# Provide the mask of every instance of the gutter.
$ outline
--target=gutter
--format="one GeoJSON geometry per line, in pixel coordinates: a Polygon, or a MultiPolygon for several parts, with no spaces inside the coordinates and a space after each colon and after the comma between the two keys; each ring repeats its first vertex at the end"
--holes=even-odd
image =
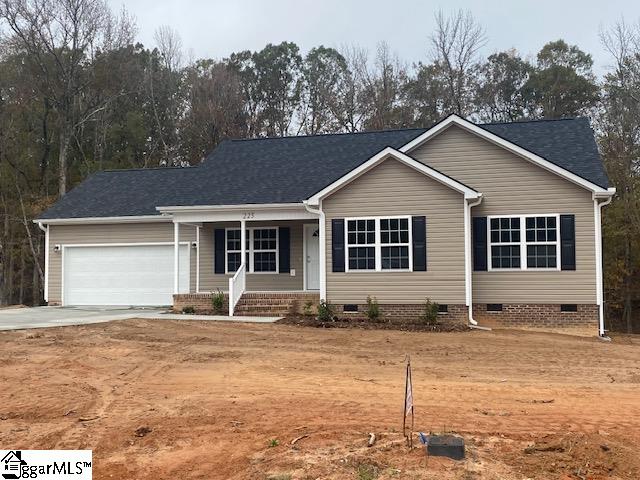
{"type": "Polygon", "coordinates": [[[474,201],[472,202],[465,201],[464,219],[466,232],[465,239],[465,271],[466,299],[468,310],[469,327],[474,329],[491,330],[490,328],[479,326],[477,321],[473,317],[472,271],[471,260],[472,256],[471,227],[471,208],[478,205],[482,202],[482,194],[474,201]]]}
{"type": "Polygon", "coordinates": [[[595,237],[596,247],[596,289],[598,309],[599,331],[599,337],[606,340],[611,340],[606,335],[604,320],[603,263],[602,226],[602,208],[610,204],[616,189],[610,188],[608,197],[593,196],[596,227],[595,237]],[[599,198],[606,198],[601,202],[598,201],[599,198]]]}

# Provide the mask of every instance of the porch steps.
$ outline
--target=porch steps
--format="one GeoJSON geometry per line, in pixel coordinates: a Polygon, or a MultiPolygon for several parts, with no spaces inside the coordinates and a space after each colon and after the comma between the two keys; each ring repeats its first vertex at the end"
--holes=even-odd
{"type": "Polygon", "coordinates": [[[286,316],[302,312],[306,302],[311,302],[315,308],[319,300],[319,294],[306,292],[261,292],[259,293],[247,293],[243,294],[235,308],[234,314],[238,316],[286,316]]]}

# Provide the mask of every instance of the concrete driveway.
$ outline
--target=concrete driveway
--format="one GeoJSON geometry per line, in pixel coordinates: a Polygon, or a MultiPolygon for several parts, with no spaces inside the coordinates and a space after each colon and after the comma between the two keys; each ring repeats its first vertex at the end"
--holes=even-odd
{"type": "Polygon", "coordinates": [[[10,330],[40,328],[99,323],[132,318],[138,318],[148,315],[157,316],[162,314],[165,310],[157,309],[140,309],[124,308],[90,307],[75,308],[49,307],[44,307],[5,309],[0,309],[0,330],[10,330]]]}
{"type": "Polygon", "coordinates": [[[238,317],[199,315],[185,315],[169,313],[166,308],[135,308],[101,307],[45,307],[0,309],[0,330],[12,330],[80,325],[107,322],[117,320],[123,320],[135,318],[167,320],[231,321],[236,322],[263,323],[272,323],[282,317],[238,317]]]}

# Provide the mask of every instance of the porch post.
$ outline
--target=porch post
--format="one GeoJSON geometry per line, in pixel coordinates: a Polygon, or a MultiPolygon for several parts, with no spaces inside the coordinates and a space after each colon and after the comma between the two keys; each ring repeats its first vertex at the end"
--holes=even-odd
{"type": "Polygon", "coordinates": [[[174,220],[174,294],[179,294],[179,223],[174,220]]]}
{"type": "Polygon", "coordinates": [[[196,283],[196,293],[200,293],[200,230],[201,226],[196,226],[196,283]]]}
{"type": "MultiPolygon", "coordinates": [[[[246,261],[246,220],[241,220],[241,265],[244,265],[246,261]]],[[[245,273],[249,266],[245,265],[245,273]]]]}

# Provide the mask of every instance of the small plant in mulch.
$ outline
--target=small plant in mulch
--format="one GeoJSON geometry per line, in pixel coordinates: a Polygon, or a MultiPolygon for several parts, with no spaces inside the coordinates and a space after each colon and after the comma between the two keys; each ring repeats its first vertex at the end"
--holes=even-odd
{"type": "Polygon", "coordinates": [[[212,303],[213,311],[217,314],[223,313],[222,312],[224,308],[224,296],[223,292],[218,289],[217,292],[212,295],[212,303]]]}
{"type": "Polygon", "coordinates": [[[309,301],[306,301],[303,307],[303,314],[306,316],[311,316],[313,313],[313,303],[311,300],[307,300],[309,301]]]}
{"type": "Polygon", "coordinates": [[[370,320],[374,322],[379,320],[380,314],[380,310],[377,299],[376,297],[367,296],[366,303],[367,301],[367,307],[365,312],[367,316],[370,320]]]}
{"type": "Polygon", "coordinates": [[[195,308],[192,306],[186,306],[182,309],[182,313],[185,314],[194,314],[195,312],[195,308]]]}
{"type": "Polygon", "coordinates": [[[433,326],[438,324],[438,316],[439,306],[436,302],[432,302],[428,297],[424,302],[423,312],[421,316],[421,319],[425,324],[433,326]]]}
{"type": "Polygon", "coordinates": [[[270,439],[268,443],[268,447],[271,448],[273,448],[279,446],[280,443],[278,439],[270,439]]]}
{"type": "Polygon", "coordinates": [[[324,300],[320,300],[317,310],[318,309],[317,320],[321,322],[329,322],[334,321],[335,314],[333,305],[329,304],[324,300]]]}

